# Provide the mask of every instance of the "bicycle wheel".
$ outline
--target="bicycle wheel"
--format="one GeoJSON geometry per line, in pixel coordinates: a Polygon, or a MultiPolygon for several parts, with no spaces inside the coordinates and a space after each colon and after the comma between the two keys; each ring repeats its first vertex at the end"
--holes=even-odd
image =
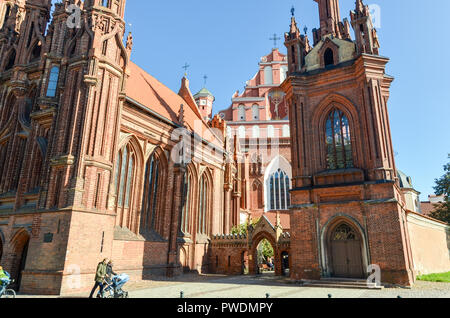
{"type": "Polygon", "coordinates": [[[2,298],[16,298],[16,294],[14,290],[10,289],[7,289],[1,297],[2,298]]]}

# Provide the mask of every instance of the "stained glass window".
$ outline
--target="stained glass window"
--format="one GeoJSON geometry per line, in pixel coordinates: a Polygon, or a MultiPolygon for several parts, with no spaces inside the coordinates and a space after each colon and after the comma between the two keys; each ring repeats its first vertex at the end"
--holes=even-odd
{"type": "Polygon", "coordinates": [[[269,177],[269,188],[270,206],[270,210],[285,210],[289,209],[290,203],[290,195],[289,191],[290,187],[290,180],[286,173],[283,170],[279,169],[269,177]]]}
{"type": "Polygon", "coordinates": [[[332,239],[336,241],[357,240],[357,236],[354,230],[348,225],[344,223],[337,227],[334,232],[332,239]]]}
{"type": "Polygon", "coordinates": [[[48,79],[47,97],[54,97],[56,96],[56,92],[59,75],[59,67],[55,66],[53,66],[50,72],[49,81],[48,79]]]}
{"type": "Polygon", "coordinates": [[[350,128],[348,119],[343,112],[337,109],[333,109],[328,116],[326,124],[326,136],[327,158],[327,169],[332,170],[352,168],[354,167],[352,149],[350,128]]]}
{"type": "MultiPolygon", "coordinates": [[[[135,168],[135,155],[131,147],[127,145],[122,149],[119,152],[117,159],[116,168],[115,183],[117,198],[116,205],[120,211],[124,211],[122,212],[125,213],[130,210],[132,198],[134,182],[135,168]]],[[[130,218],[122,214],[121,226],[130,228],[132,222],[130,218]]]]}
{"type": "Polygon", "coordinates": [[[191,182],[192,176],[188,173],[187,173],[184,191],[184,204],[182,213],[181,224],[181,230],[184,234],[188,234],[190,233],[189,224],[190,211],[191,195],[191,182]]]}
{"type": "Polygon", "coordinates": [[[159,200],[162,186],[161,181],[162,165],[159,157],[155,152],[149,159],[146,165],[145,174],[145,178],[143,200],[143,226],[148,230],[154,230],[158,231],[157,220],[158,222],[158,216],[159,200]]]}
{"type": "Polygon", "coordinates": [[[210,190],[208,179],[204,173],[200,181],[199,203],[198,220],[197,229],[197,233],[204,234],[208,234],[208,224],[207,226],[208,218],[208,207],[211,202],[210,198],[210,194],[211,188],[210,190]]]}

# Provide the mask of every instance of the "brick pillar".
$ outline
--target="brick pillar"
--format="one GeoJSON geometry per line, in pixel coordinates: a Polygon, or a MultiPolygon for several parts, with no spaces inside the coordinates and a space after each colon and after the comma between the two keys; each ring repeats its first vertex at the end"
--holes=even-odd
{"type": "Polygon", "coordinates": [[[224,213],[224,234],[230,234],[230,230],[231,230],[230,226],[231,222],[230,220],[231,210],[231,189],[228,189],[230,188],[226,186],[225,188],[225,192],[224,213]]]}
{"type": "Polygon", "coordinates": [[[179,262],[177,248],[178,250],[177,241],[179,230],[179,221],[181,213],[182,206],[181,205],[181,197],[183,193],[183,184],[184,178],[186,171],[186,166],[177,165],[174,167],[173,190],[174,195],[173,199],[169,240],[168,264],[167,273],[166,273],[168,277],[172,277],[176,275],[181,273],[181,265],[179,262]]]}
{"type": "Polygon", "coordinates": [[[315,215],[318,209],[312,208],[306,208],[308,209],[294,210],[291,213],[291,241],[290,256],[292,260],[291,277],[296,280],[305,279],[313,279],[318,280],[321,276],[321,272],[318,257],[318,246],[315,219],[315,215]]]}

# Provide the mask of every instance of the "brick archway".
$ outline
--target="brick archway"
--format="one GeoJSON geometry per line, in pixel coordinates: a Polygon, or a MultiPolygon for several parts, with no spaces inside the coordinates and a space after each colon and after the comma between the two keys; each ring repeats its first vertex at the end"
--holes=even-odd
{"type": "Polygon", "coordinates": [[[349,216],[339,215],[328,221],[322,231],[322,246],[323,252],[322,257],[323,267],[322,271],[324,276],[329,277],[362,278],[366,278],[366,269],[368,265],[367,247],[367,243],[364,231],[358,222],[349,216]],[[332,236],[336,234],[337,229],[343,226],[348,227],[354,237],[353,239],[339,238],[340,242],[336,244],[336,240],[332,236]],[[338,268],[341,265],[349,265],[354,270],[338,268]],[[343,245],[342,250],[338,251],[339,245],[343,245]],[[343,258],[346,262],[340,262],[343,258]]]}
{"type": "Polygon", "coordinates": [[[18,231],[11,241],[11,245],[12,247],[10,257],[10,271],[11,277],[15,280],[14,287],[19,292],[22,277],[22,273],[25,269],[27,257],[28,248],[30,239],[29,233],[24,229],[18,231]]]}
{"type": "Polygon", "coordinates": [[[249,271],[252,276],[258,274],[258,253],[257,249],[260,244],[264,239],[268,241],[271,245],[274,251],[274,256],[275,276],[281,276],[282,271],[281,267],[281,263],[279,249],[274,237],[270,233],[266,232],[258,232],[252,240],[251,253],[252,258],[249,263],[249,271]]]}

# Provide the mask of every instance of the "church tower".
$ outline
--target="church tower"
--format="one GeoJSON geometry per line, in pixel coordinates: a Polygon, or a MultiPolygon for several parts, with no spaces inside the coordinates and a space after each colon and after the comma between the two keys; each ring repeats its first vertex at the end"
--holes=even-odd
{"type": "Polygon", "coordinates": [[[215,100],[215,98],[211,92],[205,87],[193,96],[197,104],[201,114],[202,114],[202,118],[208,121],[212,119],[212,112],[213,104],[215,100]]]}
{"type": "Polygon", "coordinates": [[[288,50],[290,74],[282,86],[289,100],[293,175],[291,218],[291,275],[293,279],[317,279],[329,277],[339,277],[365,279],[371,272],[370,265],[380,266],[382,282],[409,285],[413,282],[411,256],[406,227],[405,201],[400,189],[395,164],[387,105],[390,88],[393,78],[386,74],[388,59],[379,55],[376,32],[372,25],[368,8],[360,0],[356,1],[356,9],[350,13],[356,41],[351,41],[348,21],[341,22],[338,0],[315,0],[319,4],[320,29],[314,31],[314,47],[305,51],[304,62],[297,62],[302,41],[298,34],[293,16],[290,30],[285,36],[288,50]]]}
{"type": "Polygon", "coordinates": [[[23,292],[30,291],[57,294],[67,292],[74,288],[71,274],[85,272],[96,264],[80,264],[79,260],[99,253],[105,257],[111,254],[114,228],[119,217],[113,212],[115,203],[114,168],[120,136],[120,116],[125,95],[127,68],[132,47],[131,35],[124,41],[125,24],[124,20],[125,0],[71,0],[55,3],[52,22],[48,25],[52,0],[20,0],[16,1],[1,1],[0,40],[1,72],[6,84],[1,86],[0,103],[6,107],[0,107],[0,193],[11,200],[11,209],[18,211],[37,210],[29,227],[31,233],[23,232],[23,242],[12,247],[20,250],[6,250],[4,260],[14,277],[21,273],[19,284],[23,292]],[[22,250],[28,250],[27,264],[20,264],[15,255],[21,255],[22,250]]]}

